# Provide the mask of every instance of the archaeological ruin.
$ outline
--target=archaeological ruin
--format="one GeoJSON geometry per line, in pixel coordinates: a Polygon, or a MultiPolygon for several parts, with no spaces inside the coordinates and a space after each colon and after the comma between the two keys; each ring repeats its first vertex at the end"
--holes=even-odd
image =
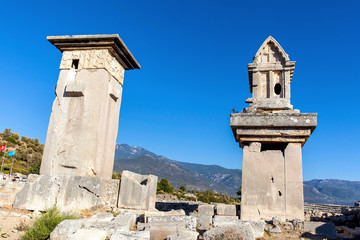
{"type": "Polygon", "coordinates": [[[63,53],[60,65],[60,72],[55,92],[56,96],[53,104],[40,171],[40,175],[31,174],[23,189],[16,194],[13,206],[20,209],[44,211],[55,204],[62,210],[74,211],[86,209],[99,209],[122,208],[151,210],[155,209],[157,176],[151,175],[142,175],[126,171],[122,175],[122,181],[112,178],[113,166],[124,75],[125,70],[139,69],[140,66],[119,36],[115,35],[93,35],[53,36],[47,37],[48,41],[54,45],[63,53]]]}
{"type": "Polygon", "coordinates": [[[317,123],[317,113],[301,113],[290,104],[291,83],[296,62],[290,60],[288,55],[274,38],[269,36],[260,47],[255,56],[252,63],[248,64],[249,84],[252,97],[245,101],[251,105],[240,113],[231,114],[230,124],[236,141],[243,150],[241,220],[256,221],[263,219],[271,219],[276,215],[284,221],[288,219],[304,219],[303,181],[302,172],[302,148],[316,127],[317,123]]]}
{"type": "Polygon", "coordinates": [[[118,35],[79,35],[75,36],[47,36],[48,41],[57,47],[62,53],[59,77],[55,90],[56,96],[54,101],[47,134],[40,172],[43,175],[65,175],[110,178],[112,173],[122,93],[122,88],[125,70],[140,69],[139,64],[118,35]]]}

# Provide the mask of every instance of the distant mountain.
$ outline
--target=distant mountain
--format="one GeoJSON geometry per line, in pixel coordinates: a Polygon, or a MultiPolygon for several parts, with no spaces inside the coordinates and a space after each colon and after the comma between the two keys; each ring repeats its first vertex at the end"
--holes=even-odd
{"type": "Polygon", "coordinates": [[[304,198],[305,202],[314,203],[334,204],[345,205],[353,205],[355,201],[360,200],[360,181],[349,181],[343,180],[329,179],[323,180],[315,179],[310,181],[304,181],[304,198]]]}
{"type": "MultiPolygon", "coordinates": [[[[242,171],[239,169],[227,169],[217,165],[206,165],[183,162],[171,160],[163,156],[158,155],[143,148],[139,147],[133,147],[126,144],[117,144],[115,154],[114,171],[120,172],[124,170],[128,170],[143,174],[152,174],[156,175],[160,178],[167,178],[173,186],[177,188],[183,185],[188,189],[201,190],[211,190],[234,196],[241,184],[242,171]]],[[[332,204],[349,205],[353,205],[355,201],[360,200],[360,182],[356,181],[348,181],[342,180],[328,179],[326,180],[318,180],[304,181],[304,198],[305,202],[314,203],[332,204]]]]}
{"type": "Polygon", "coordinates": [[[188,189],[199,190],[212,190],[226,194],[236,196],[236,192],[241,184],[241,170],[237,169],[227,169],[217,165],[206,165],[182,162],[171,160],[167,158],[153,153],[140,147],[132,147],[126,144],[117,144],[115,154],[114,171],[120,172],[124,170],[128,170],[143,174],[152,174],[156,175],[160,178],[167,178],[173,186],[177,188],[183,185],[188,189]]]}

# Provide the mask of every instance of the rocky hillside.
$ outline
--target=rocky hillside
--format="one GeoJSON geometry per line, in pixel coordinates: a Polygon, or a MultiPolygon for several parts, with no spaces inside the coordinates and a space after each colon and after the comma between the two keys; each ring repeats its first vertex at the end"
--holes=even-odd
{"type": "MultiPolygon", "coordinates": [[[[157,155],[141,147],[132,147],[126,144],[119,144],[116,146],[114,170],[119,172],[123,170],[129,170],[145,174],[154,174],[162,178],[167,178],[173,186],[178,187],[184,184],[187,189],[202,190],[212,190],[235,196],[235,194],[241,184],[241,179],[242,173],[240,169],[228,169],[215,165],[206,165],[182,162],[171,160],[165,157],[157,155]]],[[[339,180],[329,179],[331,180],[313,180],[304,182],[304,197],[306,202],[313,203],[335,204],[346,205],[352,205],[355,201],[360,200],[360,182],[339,180]]]]}
{"type": "Polygon", "coordinates": [[[241,170],[237,169],[228,169],[215,165],[205,165],[182,162],[171,160],[165,157],[157,155],[147,150],[140,147],[131,147],[126,144],[117,144],[115,152],[115,156],[114,171],[128,170],[144,174],[153,174],[159,176],[159,178],[167,178],[173,186],[177,188],[183,185],[188,189],[199,190],[215,190],[215,191],[230,195],[235,196],[238,189],[241,184],[241,170]]]}

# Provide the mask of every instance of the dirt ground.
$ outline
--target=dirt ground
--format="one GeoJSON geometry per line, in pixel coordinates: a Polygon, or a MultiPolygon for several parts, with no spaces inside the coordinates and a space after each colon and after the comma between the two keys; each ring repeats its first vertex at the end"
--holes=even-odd
{"type": "Polygon", "coordinates": [[[0,207],[0,239],[16,240],[20,239],[20,237],[23,233],[24,232],[20,231],[21,227],[23,227],[27,225],[31,225],[33,221],[33,213],[25,210],[20,210],[14,209],[10,206],[6,206],[0,207]]]}
{"type": "Polygon", "coordinates": [[[324,239],[328,240],[332,240],[332,239],[317,235],[316,235],[309,233],[305,233],[300,231],[290,230],[286,230],[279,234],[273,233],[269,235],[270,234],[265,233],[264,236],[265,237],[257,238],[257,240],[297,240],[301,239],[306,240],[324,240],[324,239]]]}

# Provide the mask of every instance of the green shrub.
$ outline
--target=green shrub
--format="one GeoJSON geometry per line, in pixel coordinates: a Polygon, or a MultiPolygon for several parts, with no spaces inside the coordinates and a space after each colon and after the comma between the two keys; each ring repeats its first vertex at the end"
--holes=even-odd
{"type": "Polygon", "coordinates": [[[45,211],[47,212],[43,213],[37,218],[36,219],[33,224],[21,237],[22,240],[45,240],[49,238],[50,234],[55,228],[61,222],[66,219],[75,219],[78,217],[74,214],[68,213],[62,213],[58,210],[56,206],[55,206],[45,211]]]}
{"type": "Polygon", "coordinates": [[[5,140],[14,144],[17,144],[17,140],[14,138],[10,136],[9,136],[5,138],[5,140]]]}
{"type": "Polygon", "coordinates": [[[161,182],[158,182],[157,187],[157,191],[163,190],[166,193],[173,193],[174,191],[174,187],[171,186],[168,180],[169,179],[164,178],[159,181],[161,182]]]}

